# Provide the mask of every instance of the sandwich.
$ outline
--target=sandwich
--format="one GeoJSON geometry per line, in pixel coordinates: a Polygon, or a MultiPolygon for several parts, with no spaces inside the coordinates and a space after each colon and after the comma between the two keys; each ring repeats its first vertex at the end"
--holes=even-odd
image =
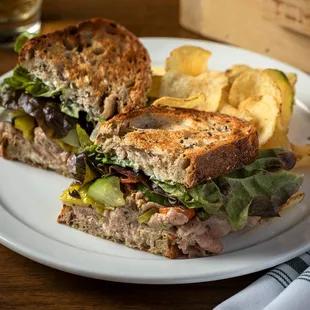
{"type": "Polygon", "coordinates": [[[105,122],[98,124],[90,137],[84,132],[80,139],[82,146],[75,159],[77,180],[64,190],[60,198],[63,204],[62,209],[58,217],[58,222],[98,237],[123,243],[127,246],[172,258],[183,257],[190,258],[218,254],[224,249],[220,238],[232,232],[256,225],[261,218],[278,217],[281,207],[303,198],[303,194],[298,193],[304,177],[289,171],[294,167],[296,160],[294,153],[285,149],[268,149],[259,151],[257,133],[253,125],[243,120],[216,112],[204,112],[195,110],[157,106],[152,106],[125,114],[120,114],[105,122]]]}
{"type": "Polygon", "coordinates": [[[24,43],[22,39],[18,40],[19,48],[18,64],[12,76],[5,79],[0,88],[0,146],[0,155],[7,159],[17,160],[31,165],[54,170],[65,175],[71,175],[70,169],[72,156],[79,147],[76,129],[77,124],[90,135],[98,121],[108,120],[116,114],[128,112],[146,106],[146,95],[151,85],[151,74],[150,59],[148,53],[136,36],[122,26],[106,19],[91,19],[69,27],[62,30],[32,38],[24,43]]]}

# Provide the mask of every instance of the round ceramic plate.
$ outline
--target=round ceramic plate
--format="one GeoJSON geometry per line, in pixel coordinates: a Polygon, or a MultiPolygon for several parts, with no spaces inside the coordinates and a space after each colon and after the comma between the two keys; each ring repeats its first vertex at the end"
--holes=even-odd
{"type": "MultiPolygon", "coordinates": [[[[128,248],[122,245],[94,237],[57,223],[56,219],[61,207],[58,197],[71,181],[54,173],[33,168],[21,163],[8,161],[0,158],[1,179],[0,186],[0,242],[12,250],[38,262],[67,272],[100,279],[133,283],[166,284],[201,282],[243,275],[274,266],[298,255],[310,249],[310,195],[305,198],[303,202],[287,210],[281,217],[261,225],[251,230],[231,234],[223,239],[225,251],[221,255],[203,258],[172,260],[128,248]]],[[[297,69],[275,60],[235,47],[204,41],[168,38],[144,38],[143,42],[150,53],[154,66],[162,66],[172,49],[184,44],[192,44],[200,46],[213,52],[208,67],[217,70],[224,70],[235,64],[240,63],[262,68],[277,68],[286,72],[294,72],[298,74],[297,91],[297,100],[290,130],[290,138],[296,143],[305,143],[310,134],[310,117],[309,113],[310,99],[309,93],[310,77],[297,69]]],[[[302,171],[305,175],[305,181],[302,189],[306,192],[310,186],[310,171],[302,171]]]]}

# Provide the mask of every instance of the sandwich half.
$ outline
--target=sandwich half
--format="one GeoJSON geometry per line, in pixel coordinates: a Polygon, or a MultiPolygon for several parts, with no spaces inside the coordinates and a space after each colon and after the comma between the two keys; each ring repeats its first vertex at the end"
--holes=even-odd
{"type": "Polygon", "coordinates": [[[257,224],[261,217],[277,217],[282,206],[295,199],[303,197],[298,192],[304,177],[291,172],[296,160],[294,154],[288,150],[280,149],[273,149],[258,151],[258,140],[256,130],[250,123],[224,114],[183,109],[151,106],[147,108],[125,114],[118,115],[106,122],[97,125],[90,140],[85,133],[80,137],[82,146],[81,151],[75,158],[77,181],[64,191],[60,198],[63,206],[57,221],[92,235],[122,243],[127,246],[172,258],[181,257],[194,257],[218,254],[224,249],[220,238],[232,232],[257,224]]]}
{"type": "Polygon", "coordinates": [[[17,160],[47,169],[51,169],[66,175],[71,174],[69,170],[72,155],[79,146],[76,130],[77,124],[90,134],[97,122],[108,119],[119,113],[124,113],[146,106],[146,95],[151,85],[151,74],[150,59],[148,53],[136,36],[122,26],[106,19],[91,19],[69,27],[62,30],[32,38],[23,45],[19,52],[18,65],[15,69],[12,77],[6,78],[0,88],[0,105],[2,109],[0,113],[0,153],[4,158],[17,160]]]}

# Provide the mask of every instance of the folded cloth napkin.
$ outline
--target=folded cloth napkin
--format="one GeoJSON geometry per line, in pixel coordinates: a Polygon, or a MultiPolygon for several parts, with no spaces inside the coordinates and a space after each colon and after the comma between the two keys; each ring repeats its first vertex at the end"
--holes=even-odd
{"type": "Polygon", "coordinates": [[[293,309],[304,310],[310,310],[310,251],[304,254],[276,267],[268,272],[262,277],[232,297],[228,299],[213,309],[215,310],[242,310],[246,309],[257,310],[289,310],[293,309]]]}

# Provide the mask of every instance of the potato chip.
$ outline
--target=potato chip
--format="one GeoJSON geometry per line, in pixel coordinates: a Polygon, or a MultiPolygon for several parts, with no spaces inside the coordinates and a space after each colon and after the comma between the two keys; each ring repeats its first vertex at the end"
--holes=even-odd
{"type": "Polygon", "coordinates": [[[229,92],[229,103],[235,107],[237,107],[243,101],[249,98],[254,97],[269,95],[273,96],[280,105],[282,101],[280,89],[269,75],[263,71],[257,70],[249,70],[240,74],[233,83],[229,92]]]}
{"type": "Polygon", "coordinates": [[[229,82],[229,84],[232,84],[237,77],[242,73],[249,70],[252,70],[252,68],[246,65],[233,65],[231,68],[226,71],[226,74],[228,78],[229,82]]]}
{"type": "Polygon", "coordinates": [[[283,72],[276,69],[267,69],[263,71],[265,72],[271,77],[278,87],[281,93],[282,102],[281,113],[281,123],[284,130],[286,132],[288,131],[290,120],[292,113],[294,101],[294,93],[292,88],[286,76],[283,72]]]}
{"type": "Polygon", "coordinates": [[[255,125],[255,121],[253,117],[246,111],[241,111],[237,109],[229,104],[225,103],[224,103],[220,106],[219,111],[219,112],[225,114],[239,118],[247,121],[255,125]]]}
{"type": "Polygon", "coordinates": [[[281,125],[281,124],[280,120],[278,120],[273,134],[272,136],[265,144],[261,146],[261,150],[262,149],[274,148],[279,147],[291,149],[291,145],[286,133],[286,132],[281,125]]]}
{"type": "Polygon", "coordinates": [[[205,106],[206,102],[206,98],[204,94],[200,93],[198,94],[188,98],[184,98],[166,97],[162,97],[154,101],[152,105],[157,106],[166,106],[179,108],[194,109],[202,111],[204,111],[205,106]]]}
{"type": "Polygon", "coordinates": [[[291,144],[291,146],[297,157],[310,156],[310,144],[301,145],[297,145],[291,144]]]}
{"type": "Polygon", "coordinates": [[[303,200],[305,196],[305,194],[301,192],[297,192],[289,198],[285,204],[281,206],[280,211],[280,212],[285,210],[283,209],[286,209],[295,205],[303,200]]]}
{"type": "Polygon", "coordinates": [[[180,98],[187,98],[201,92],[205,93],[206,101],[205,106],[201,110],[210,111],[217,111],[223,96],[225,87],[228,85],[228,79],[225,74],[226,73],[221,72],[211,71],[205,72],[195,77],[179,73],[174,70],[169,71],[163,76],[160,91],[160,96],[166,96],[180,98]]]}
{"type": "Polygon", "coordinates": [[[297,145],[291,144],[291,147],[294,152],[295,152],[297,159],[296,167],[309,167],[310,165],[310,144],[301,145],[297,145]]]}
{"type": "Polygon", "coordinates": [[[155,98],[159,98],[159,93],[161,84],[162,76],[154,75],[152,77],[152,85],[150,90],[147,95],[148,97],[155,98]]]}
{"type": "Polygon", "coordinates": [[[297,74],[295,73],[286,73],[286,76],[293,90],[295,89],[295,86],[297,82],[297,74]]]}
{"type": "Polygon", "coordinates": [[[155,76],[163,76],[165,74],[165,70],[164,67],[160,66],[152,66],[152,75],[155,76]]]}
{"type": "Polygon", "coordinates": [[[181,73],[193,76],[201,75],[200,74],[207,71],[207,62],[211,54],[212,53],[200,47],[194,46],[184,45],[173,50],[170,55],[166,60],[165,67],[166,71],[174,70],[181,73]]]}
{"type": "Polygon", "coordinates": [[[279,106],[276,99],[272,96],[268,95],[264,95],[264,96],[249,98],[241,102],[238,109],[241,111],[245,111],[251,115],[255,119],[256,123],[256,128],[258,133],[259,139],[259,146],[264,145],[272,136],[275,130],[276,125],[279,115],[279,106]]]}
{"type": "Polygon", "coordinates": [[[302,157],[298,158],[298,159],[295,166],[297,168],[303,168],[310,167],[310,156],[306,156],[302,157]]]}

